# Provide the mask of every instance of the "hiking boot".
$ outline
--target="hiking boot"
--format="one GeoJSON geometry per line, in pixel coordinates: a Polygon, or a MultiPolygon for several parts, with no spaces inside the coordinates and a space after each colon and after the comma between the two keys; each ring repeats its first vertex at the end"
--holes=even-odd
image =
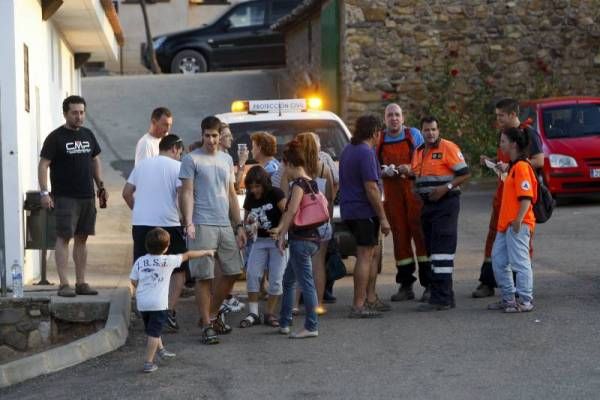
{"type": "Polygon", "coordinates": [[[213,328],[212,326],[206,326],[202,331],[202,335],[201,339],[203,344],[211,345],[213,344],[217,344],[219,343],[219,339],[217,335],[217,333],[213,328]]]}
{"type": "Polygon", "coordinates": [[[146,373],[151,373],[157,370],[158,368],[158,367],[155,363],[149,362],[144,362],[143,368],[143,372],[146,373]]]}
{"type": "Polygon", "coordinates": [[[57,295],[63,297],[75,297],[76,295],[76,291],[67,284],[63,284],[65,285],[60,285],[58,290],[57,295]]]}
{"type": "Polygon", "coordinates": [[[481,283],[472,294],[473,299],[474,298],[482,298],[494,296],[495,293],[494,288],[485,284],[481,283]]]}
{"type": "Polygon", "coordinates": [[[440,311],[444,311],[449,310],[455,307],[454,303],[446,305],[442,304],[437,304],[426,303],[422,304],[419,304],[416,311],[421,312],[440,311]]]}
{"type": "Polygon", "coordinates": [[[384,302],[377,296],[375,301],[373,302],[365,301],[365,306],[366,308],[380,312],[387,312],[392,310],[392,308],[390,304],[384,302]]]}
{"type": "Polygon", "coordinates": [[[426,287],[420,299],[419,298],[419,302],[426,303],[428,303],[430,299],[431,295],[431,292],[429,287],[426,287]]]}
{"type": "Polygon", "coordinates": [[[411,285],[409,286],[401,285],[397,293],[391,296],[391,301],[393,302],[397,302],[411,300],[415,298],[415,295],[411,285]]]}
{"type": "Polygon", "coordinates": [[[176,357],[176,354],[167,350],[164,347],[158,351],[157,354],[160,359],[166,360],[171,359],[176,357]]]}
{"type": "Polygon", "coordinates": [[[176,311],[172,310],[168,310],[167,321],[167,327],[174,331],[178,331],[179,330],[179,326],[176,319],[176,311]]]}
{"type": "Polygon", "coordinates": [[[348,316],[348,318],[356,319],[371,318],[375,318],[383,316],[380,312],[372,309],[370,309],[365,306],[366,307],[359,308],[351,307],[351,310],[348,316]]]}
{"type": "Polygon", "coordinates": [[[99,292],[93,289],[86,283],[82,283],[80,284],[76,284],[75,287],[75,291],[77,295],[97,295],[98,293],[99,292]]]}

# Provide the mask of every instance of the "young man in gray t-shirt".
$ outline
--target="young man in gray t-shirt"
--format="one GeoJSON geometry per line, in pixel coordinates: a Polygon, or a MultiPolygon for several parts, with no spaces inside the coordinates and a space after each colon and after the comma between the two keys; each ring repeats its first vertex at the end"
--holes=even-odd
{"type": "Polygon", "coordinates": [[[223,301],[230,293],[237,277],[241,273],[242,265],[240,250],[246,243],[246,237],[241,220],[239,205],[234,184],[235,180],[232,159],[219,150],[219,131],[220,121],[215,117],[207,117],[201,123],[203,142],[202,147],[193,151],[183,158],[179,177],[182,181],[182,210],[184,223],[188,238],[188,246],[190,250],[203,249],[215,249],[222,273],[215,284],[214,294],[210,295],[213,284],[215,263],[213,258],[204,258],[191,261],[189,266],[191,276],[196,279],[196,291],[203,327],[202,337],[205,344],[218,344],[217,334],[229,333],[231,329],[218,314],[219,308],[223,301]],[[235,227],[235,236],[231,225],[235,227]]]}

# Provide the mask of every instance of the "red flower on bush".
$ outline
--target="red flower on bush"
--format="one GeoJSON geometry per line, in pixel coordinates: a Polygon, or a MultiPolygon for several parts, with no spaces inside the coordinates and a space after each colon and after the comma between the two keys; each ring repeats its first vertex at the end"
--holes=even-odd
{"type": "Polygon", "coordinates": [[[449,52],[449,56],[454,58],[458,57],[458,50],[450,50],[449,52]]]}
{"type": "Polygon", "coordinates": [[[417,67],[416,65],[414,69],[415,71],[416,72],[420,72],[421,70],[421,66],[417,65],[417,67]]]}
{"type": "Polygon", "coordinates": [[[459,70],[457,68],[453,68],[452,70],[451,68],[450,74],[454,77],[458,76],[459,74],[459,70]]]}
{"type": "Polygon", "coordinates": [[[389,100],[393,98],[391,97],[393,97],[391,93],[387,92],[383,92],[381,95],[381,99],[384,100],[389,100]]]}

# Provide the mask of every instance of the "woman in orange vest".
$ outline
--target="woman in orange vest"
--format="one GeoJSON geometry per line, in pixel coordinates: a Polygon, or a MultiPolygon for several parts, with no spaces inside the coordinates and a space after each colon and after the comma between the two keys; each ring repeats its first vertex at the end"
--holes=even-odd
{"type": "Polygon", "coordinates": [[[527,150],[529,146],[529,136],[518,128],[510,128],[503,131],[500,141],[501,148],[504,153],[510,155],[510,165],[508,173],[503,185],[501,204],[498,218],[497,233],[492,251],[492,265],[496,281],[501,293],[501,300],[488,306],[492,310],[502,310],[508,313],[525,312],[533,310],[533,277],[530,253],[530,241],[535,228],[535,218],[532,205],[537,201],[537,180],[533,169],[527,158],[527,150]],[[513,279],[513,270],[517,278],[513,279]],[[515,296],[518,295],[518,303],[515,296]]]}

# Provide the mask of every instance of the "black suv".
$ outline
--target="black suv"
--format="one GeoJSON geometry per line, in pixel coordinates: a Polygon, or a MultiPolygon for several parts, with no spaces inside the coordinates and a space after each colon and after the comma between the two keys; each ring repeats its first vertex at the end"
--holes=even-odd
{"type": "MultiPolygon", "coordinates": [[[[290,12],[300,4],[302,0],[252,0],[235,5],[213,23],[204,27],[167,34],[153,38],[153,43],[158,63],[163,73],[198,73],[210,70],[275,66],[285,65],[285,47],[283,35],[270,29],[273,23],[290,12]]],[[[146,68],[151,69],[147,57],[143,54],[142,59],[146,68]]]]}

